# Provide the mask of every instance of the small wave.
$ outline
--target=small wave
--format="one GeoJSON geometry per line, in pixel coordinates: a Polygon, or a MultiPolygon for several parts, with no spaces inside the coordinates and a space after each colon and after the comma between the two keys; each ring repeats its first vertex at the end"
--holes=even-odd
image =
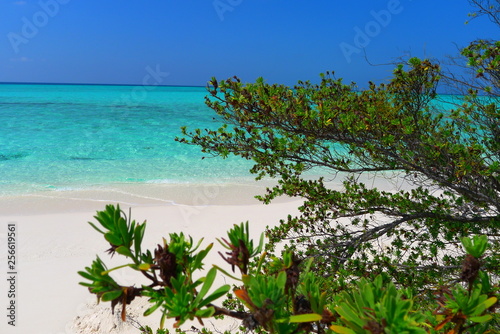
{"type": "Polygon", "coordinates": [[[112,158],[108,157],[104,158],[105,157],[95,157],[77,156],[72,156],[68,157],[69,160],[82,161],[112,161],[117,160],[116,158],[112,158]]]}
{"type": "Polygon", "coordinates": [[[75,160],[86,161],[96,160],[95,158],[87,157],[72,156],[68,158],[71,160],[75,160]]]}
{"type": "Polygon", "coordinates": [[[145,181],[145,183],[150,184],[171,184],[178,183],[180,182],[172,179],[152,179],[154,180],[149,180],[145,181]]]}
{"type": "Polygon", "coordinates": [[[15,153],[11,154],[0,154],[0,161],[5,161],[21,159],[29,155],[30,154],[24,153],[15,153]]]}

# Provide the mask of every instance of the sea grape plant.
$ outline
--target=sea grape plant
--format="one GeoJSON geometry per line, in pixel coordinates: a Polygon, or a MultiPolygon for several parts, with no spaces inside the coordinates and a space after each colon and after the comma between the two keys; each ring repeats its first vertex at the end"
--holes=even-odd
{"type": "MultiPolygon", "coordinates": [[[[197,242],[181,233],[172,233],[152,252],[141,247],[146,223],[139,224],[130,220],[118,206],[109,205],[95,216],[101,226],[91,223],[92,227],[102,234],[113,250],[107,252],[112,256],[116,253],[128,262],[109,270],[100,257],[79,273],[86,281],[80,283],[96,295],[99,301],[110,302],[112,311],[120,303],[122,320],[127,320],[126,307],[137,297],[148,298],[151,305],[144,313],[144,317],[160,311],[161,319],[157,333],[170,333],[164,327],[166,319],[175,319],[174,327],[182,333],[181,327],[187,320],[197,320],[203,325],[203,319],[224,316],[241,320],[242,330],[260,333],[339,333],[343,334],[368,333],[491,333],[500,325],[500,317],[496,310],[498,305],[498,284],[492,283],[488,274],[481,269],[489,240],[483,236],[464,237],[461,242],[466,253],[461,272],[456,273],[465,284],[456,283],[434,287],[434,297],[430,299],[428,294],[414,293],[414,289],[401,287],[385,272],[372,279],[360,276],[354,283],[338,285],[332,290],[331,277],[321,277],[313,270],[315,258],[301,258],[287,249],[280,257],[265,253],[262,235],[257,247],[250,237],[248,222],[235,225],[219,243],[230,252],[221,255],[231,267],[231,272],[217,266],[206,268],[206,257],[214,245],[201,246],[203,239],[197,242]],[[112,276],[114,270],[136,270],[151,282],[137,286],[122,286],[112,276]],[[218,272],[234,279],[233,289],[227,284],[214,286],[218,272]],[[238,303],[222,303],[229,306],[219,306],[214,303],[224,296],[234,295],[238,303]],[[477,260],[478,266],[470,266],[470,256],[477,260]]],[[[141,332],[152,334],[151,328],[145,326],[141,332]]]]}

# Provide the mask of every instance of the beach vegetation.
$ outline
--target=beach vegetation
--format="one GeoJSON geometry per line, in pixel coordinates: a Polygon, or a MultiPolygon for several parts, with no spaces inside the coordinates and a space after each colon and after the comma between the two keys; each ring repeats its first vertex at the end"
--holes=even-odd
{"type": "MultiPolygon", "coordinates": [[[[265,204],[282,195],[304,198],[300,216],[291,216],[265,231],[270,240],[268,251],[286,241],[286,248],[305,258],[315,257],[314,269],[318,274],[338,279],[357,280],[362,277],[373,277],[385,273],[401,286],[419,290],[453,281],[455,273],[462,260],[460,238],[475,235],[486,235],[491,243],[491,255],[500,251],[500,114],[498,106],[498,87],[495,45],[477,41],[463,51],[472,67],[477,70],[478,82],[486,78],[491,85],[477,85],[458,101],[442,102],[436,90],[443,74],[440,65],[427,60],[412,58],[396,67],[390,82],[377,85],[371,82],[367,90],[359,90],[352,84],[345,84],[331,73],[323,75],[319,84],[303,82],[292,88],[260,81],[244,85],[238,78],[210,82],[208,104],[225,124],[216,130],[184,130],[185,137],[181,141],[200,146],[205,153],[220,156],[236,155],[255,162],[251,171],[260,179],[266,177],[276,178],[278,184],[259,197],[265,204]],[[388,190],[378,188],[384,182],[391,185],[388,190]]],[[[493,274],[500,263],[498,256],[491,256],[483,265],[485,271],[493,274]]]]}
{"type": "MultiPolygon", "coordinates": [[[[102,302],[110,302],[112,310],[120,303],[122,321],[128,321],[126,307],[136,298],[147,298],[150,304],[143,316],[159,312],[161,316],[157,334],[165,334],[170,332],[165,326],[165,321],[171,318],[176,332],[186,333],[181,328],[188,321],[197,320],[202,327],[205,319],[225,317],[233,318],[241,323],[239,332],[294,334],[299,333],[423,333],[493,333],[500,325],[500,316],[496,311],[498,304],[498,286],[492,284],[491,275],[481,267],[490,246],[488,236],[462,237],[462,269],[456,271],[457,282],[435,288],[432,298],[395,282],[388,273],[383,272],[373,277],[363,277],[348,285],[318,274],[314,267],[315,258],[299,258],[292,250],[286,250],[279,258],[264,251],[263,237],[254,249],[247,222],[237,224],[227,232],[227,239],[219,239],[219,244],[229,252],[219,254],[232,269],[226,269],[207,263],[206,259],[214,244],[202,247],[203,239],[196,242],[184,235],[173,233],[152,251],[143,249],[142,237],[132,238],[126,243],[123,238],[110,238],[106,236],[117,234],[143,235],[147,223],[137,224],[117,206],[108,205],[94,217],[101,226],[90,223],[114,249],[124,248],[116,252],[126,263],[109,269],[99,257],[90,266],[79,272],[85,281],[81,283],[102,302]],[[111,276],[118,270],[134,270],[150,282],[139,286],[123,286],[111,276]],[[217,275],[225,276],[224,281],[231,280],[233,285],[217,283],[217,275]],[[220,303],[222,296],[227,299],[220,303]]],[[[211,333],[207,328],[197,329],[191,321],[190,332],[211,333]]],[[[155,333],[149,326],[139,328],[143,334],[155,333]]]]}
{"type": "MultiPolygon", "coordinates": [[[[276,185],[257,198],[266,204],[281,196],[303,198],[299,216],[290,216],[265,232],[269,238],[268,252],[285,243],[285,248],[304,258],[315,258],[314,270],[319,274],[337,280],[355,281],[361,278],[387,274],[398,285],[419,291],[428,290],[433,286],[450,284],[461,261],[460,238],[484,234],[489,240],[491,254],[499,254],[500,243],[500,41],[478,39],[470,43],[451,64],[413,57],[398,61],[388,82],[377,84],[369,81],[367,89],[361,89],[354,83],[345,83],[332,72],[322,74],[319,83],[300,82],[294,87],[267,83],[262,78],[253,83],[244,83],[237,77],[221,80],[214,78],[209,82],[206,103],[216,113],[221,125],[218,129],[184,129],[180,142],[199,146],[204,153],[225,158],[232,155],[253,161],[252,171],[258,180],[266,177],[276,179],[276,185]],[[439,89],[461,94],[452,96],[437,93],[439,89]]],[[[478,10],[471,18],[485,15],[498,24],[498,4],[491,1],[470,1],[478,10]]],[[[498,282],[499,256],[490,256],[482,266],[498,282]]]]}

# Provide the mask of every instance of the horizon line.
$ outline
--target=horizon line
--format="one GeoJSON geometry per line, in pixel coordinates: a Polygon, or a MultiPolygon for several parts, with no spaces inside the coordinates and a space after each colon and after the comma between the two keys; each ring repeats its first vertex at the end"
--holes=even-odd
{"type": "Polygon", "coordinates": [[[7,84],[30,85],[73,85],[96,86],[143,86],[166,87],[193,87],[206,88],[206,86],[192,85],[152,85],[130,84],[108,83],[71,83],[49,82],[6,82],[0,81],[0,84],[7,84]]]}

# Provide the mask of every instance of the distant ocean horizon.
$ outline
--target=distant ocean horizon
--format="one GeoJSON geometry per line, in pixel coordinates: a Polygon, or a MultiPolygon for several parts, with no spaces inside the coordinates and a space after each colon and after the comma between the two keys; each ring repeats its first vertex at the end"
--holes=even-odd
{"type": "Polygon", "coordinates": [[[204,104],[204,97],[208,94],[205,87],[187,86],[156,86],[18,83],[2,83],[0,89],[0,195],[14,195],[45,191],[78,189],[120,183],[180,183],[225,182],[240,178],[254,178],[249,172],[250,162],[235,157],[227,159],[206,157],[199,147],[178,143],[174,138],[181,135],[181,125],[190,128],[215,128],[220,124],[214,120],[215,113],[204,104]]]}
{"type": "Polygon", "coordinates": [[[38,85],[55,86],[53,85],[60,86],[116,86],[137,87],[141,87],[146,88],[147,86],[149,90],[153,89],[157,87],[176,87],[197,88],[201,88],[206,89],[206,86],[196,85],[163,85],[159,84],[146,86],[138,84],[116,83],[75,83],[53,82],[11,82],[5,81],[7,82],[0,82],[0,85],[38,85]]]}

